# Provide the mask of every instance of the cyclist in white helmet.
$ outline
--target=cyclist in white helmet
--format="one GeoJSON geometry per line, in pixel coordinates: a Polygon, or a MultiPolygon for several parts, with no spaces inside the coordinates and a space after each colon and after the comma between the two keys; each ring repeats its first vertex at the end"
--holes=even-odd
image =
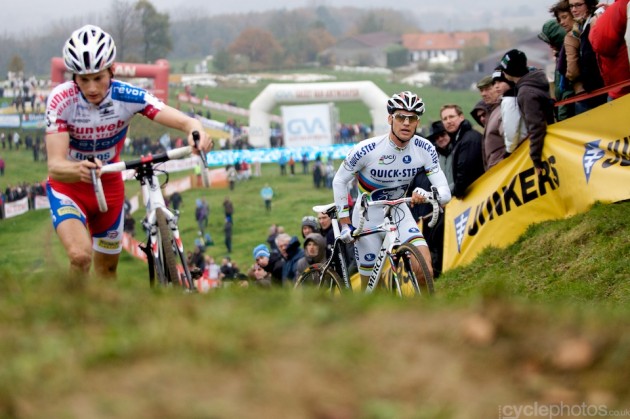
{"type": "MultiPolygon", "coordinates": [[[[405,196],[411,182],[418,171],[424,170],[433,185],[437,187],[440,197],[440,203],[444,205],[450,201],[451,195],[446,178],[440,167],[438,155],[434,147],[428,140],[416,135],[420,117],[426,111],[422,99],[412,92],[405,91],[393,95],[387,102],[389,133],[361,141],[352,148],[336,173],[333,183],[334,200],[337,206],[342,232],[341,238],[346,242],[352,242],[351,232],[355,228],[351,225],[358,222],[359,217],[358,204],[351,217],[348,202],[348,184],[356,176],[359,192],[367,194],[370,200],[396,199],[405,196]]],[[[394,212],[394,220],[398,226],[397,234],[402,242],[410,242],[416,246],[431,268],[431,257],[425,240],[407,206],[401,206],[399,211],[394,212]]],[[[375,234],[363,237],[355,242],[355,256],[364,289],[374,266],[376,256],[383,239],[382,235],[375,234]]],[[[383,221],[383,208],[371,207],[368,213],[370,226],[377,225],[383,221]]],[[[423,195],[414,191],[412,198],[414,204],[420,204],[426,201],[423,195]]]]}
{"type": "Polygon", "coordinates": [[[120,174],[106,174],[101,177],[109,209],[107,213],[100,213],[91,181],[90,170],[118,160],[124,144],[131,118],[136,114],[141,114],[165,126],[178,129],[188,135],[188,142],[193,145],[192,132],[199,131],[201,138],[199,147],[202,153],[212,150],[212,143],[205,133],[200,122],[167,105],[145,90],[113,78],[113,69],[116,53],[114,41],[110,35],[97,26],[86,25],[73,32],[63,47],[63,56],[66,68],[72,75],[72,80],[61,84],[54,88],[48,98],[46,112],[46,143],[48,158],[48,177],[47,186],[53,224],[68,256],[72,273],[83,276],[89,272],[93,263],[95,273],[101,277],[115,278],[118,261],[122,246],[124,187],[120,174]]]}

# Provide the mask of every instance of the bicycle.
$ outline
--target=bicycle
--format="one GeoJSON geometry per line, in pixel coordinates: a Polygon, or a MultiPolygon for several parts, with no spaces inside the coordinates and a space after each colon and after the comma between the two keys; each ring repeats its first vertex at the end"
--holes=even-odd
{"type": "MultiPolygon", "coordinates": [[[[163,170],[157,170],[156,165],[170,160],[179,159],[189,156],[193,150],[191,146],[185,146],[154,155],[145,156],[135,160],[116,162],[101,167],[101,174],[120,172],[127,170],[134,170],[134,178],[140,182],[146,214],[142,224],[147,236],[146,242],[139,246],[146,253],[149,266],[149,279],[151,287],[155,286],[156,275],[160,286],[183,286],[187,291],[192,292],[196,291],[194,280],[199,276],[197,272],[192,273],[188,266],[178,227],[179,211],[171,211],[166,205],[162,194],[157,172],[165,173],[167,177],[165,183],[168,183],[168,173],[163,170]]],[[[92,178],[100,212],[107,212],[107,204],[103,191],[101,179],[93,168],[92,173],[92,178]]],[[[199,132],[193,131],[193,138],[197,147],[199,140],[199,132]]],[[[208,165],[203,151],[200,155],[204,168],[208,165]]]]}
{"type": "MultiPolygon", "coordinates": [[[[414,295],[424,295],[431,296],[434,292],[434,284],[432,275],[427,262],[415,246],[409,243],[401,243],[396,234],[397,228],[392,213],[398,206],[412,202],[410,197],[389,200],[369,201],[367,195],[362,194],[357,204],[361,206],[361,217],[357,228],[352,234],[355,240],[365,236],[384,232],[385,236],[375,260],[375,265],[369,278],[365,293],[372,293],[377,287],[381,279],[381,275],[385,259],[389,262],[391,268],[389,277],[389,281],[385,281],[385,288],[400,297],[410,293],[414,295]],[[370,206],[382,206],[384,210],[384,219],[382,223],[371,228],[364,228],[365,221],[369,221],[367,211],[370,206]],[[420,282],[413,269],[414,264],[421,269],[424,277],[420,282]]],[[[309,266],[296,281],[295,287],[310,286],[335,294],[352,290],[347,271],[347,265],[343,256],[342,244],[338,222],[335,217],[333,223],[335,238],[332,254],[326,262],[309,266]],[[343,274],[343,280],[339,273],[340,269],[343,274]]],[[[431,193],[427,195],[427,203],[431,204],[434,210],[426,216],[431,218],[428,225],[432,227],[436,224],[441,210],[438,200],[437,188],[433,187],[431,193]]],[[[314,211],[337,215],[335,203],[326,205],[313,207],[314,211]]]]}
{"type": "Polygon", "coordinates": [[[348,265],[345,256],[344,243],[340,238],[340,231],[337,213],[337,209],[336,204],[332,203],[326,205],[314,206],[313,209],[316,213],[325,213],[331,218],[331,222],[334,234],[334,239],[331,256],[322,264],[313,264],[307,267],[303,273],[296,279],[295,288],[306,285],[315,286],[318,288],[325,289],[332,293],[352,290],[348,265]]]}

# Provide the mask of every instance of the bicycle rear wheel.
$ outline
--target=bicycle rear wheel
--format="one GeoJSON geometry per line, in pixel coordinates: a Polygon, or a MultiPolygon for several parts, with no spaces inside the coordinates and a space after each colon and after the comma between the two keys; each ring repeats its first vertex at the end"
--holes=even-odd
{"type": "Polygon", "coordinates": [[[175,249],[172,232],[168,224],[164,211],[159,207],[156,211],[156,220],[158,227],[158,247],[159,253],[155,260],[155,266],[159,281],[161,285],[165,286],[170,283],[177,286],[181,285],[175,255],[175,249]]]}
{"type": "Polygon", "coordinates": [[[392,277],[391,290],[402,296],[415,295],[431,296],[434,292],[434,284],[433,277],[426,261],[417,248],[413,245],[408,243],[404,243],[397,248],[395,253],[399,260],[397,264],[395,273],[397,281],[392,277]],[[419,267],[423,274],[423,278],[419,278],[413,270],[414,265],[419,267]]]}
{"type": "Polygon", "coordinates": [[[296,280],[294,288],[301,288],[299,287],[318,289],[325,293],[329,293],[334,295],[342,293],[343,288],[342,281],[337,272],[330,268],[322,270],[321,264],[313,264],[308,267],[296,280]]]}

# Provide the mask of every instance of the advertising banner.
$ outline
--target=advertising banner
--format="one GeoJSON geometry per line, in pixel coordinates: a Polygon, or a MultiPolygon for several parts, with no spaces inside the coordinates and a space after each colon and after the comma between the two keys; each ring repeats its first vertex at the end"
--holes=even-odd
{"type": "Polygon", "coordinates": [[[315,104],[311,105],[281,106],[283,125],[283,139],[285,147],[289,148],[318,145],[332,145],[334,140],[331,118],[331,104],[315,104]]]}
{"type": "Polygon", "coordinates": [[[20,126],[20,119],[19,115],[15,114],[0,114],[0,128],[19,128],[20,126]]]}
{"type": "Polygon", "coordinates": [[[527,140],[509,157],[498,164],[473,183],[463,200],[454,199],[447,205],[445,215],[444,260],[444,271],[471,262],[486,246],[504,248],[516,241],[529,225],[548,220],[565,218],[588,210],[596,201],[613,202],[630,199],[630,121],[627,117],[630,106],[630,94],[583,114],[549,126],[543,151],[544,169],[542,176],[537,176],[529,155],[529,144],[527,140]]]}
{"type": "Polygon", "coordinates": [[[29,209],[28,199],[29,198],[25,197],[21,199],[13,202],[5,203],[4,208],[5,217],[6,219],[21,215],[26,213],[29,209]]]}
{"type": "Polygon", "coordinates": [[[38,210],[41,209],[48,209],[50,208],[50,204],[49,200],[47,196],[36,195],[34,198],[34,209],[38,210]]]}

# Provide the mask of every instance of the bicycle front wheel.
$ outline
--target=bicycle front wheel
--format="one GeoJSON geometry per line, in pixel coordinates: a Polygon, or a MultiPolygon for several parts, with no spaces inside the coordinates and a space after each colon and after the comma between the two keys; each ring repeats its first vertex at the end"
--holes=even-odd
{"type": "Polygon", "coordinates": [[[321,264],[313,264],[308,267],[296,280],[294,288],[307,287],[317,289],[325,293],[334,294],[332,295],[340,294],[343,288],[342,281],[338,274],[332,268],[322,270],[321,264]]]}
{"type": "Polygon", "coordinates": [[[159,252],[157,257],[155,257],[155,267],[158,278],[161,285],[165,286],[170,283],[177,286],[181,285],[175,255],[172,231],[171,230],[166,219],[166,213],[159,207],[156,211],[156,220],[158,227],[158,246],[159,252]]]}
{"type": "Polygon", "coordinates": [[[413,244],[405,243],[398,247],[395,253],[398,258],[395,274],[397,278],[397,281],[392,280],[391,286],[392,290],[402,296],[413,295],[418,295],[431,296],[434,292],[434,284],[433,277],[426,261],[417,248],[413,244]],[[422,275],[420,278],[414,270],[414,265],[422,275]]]}

